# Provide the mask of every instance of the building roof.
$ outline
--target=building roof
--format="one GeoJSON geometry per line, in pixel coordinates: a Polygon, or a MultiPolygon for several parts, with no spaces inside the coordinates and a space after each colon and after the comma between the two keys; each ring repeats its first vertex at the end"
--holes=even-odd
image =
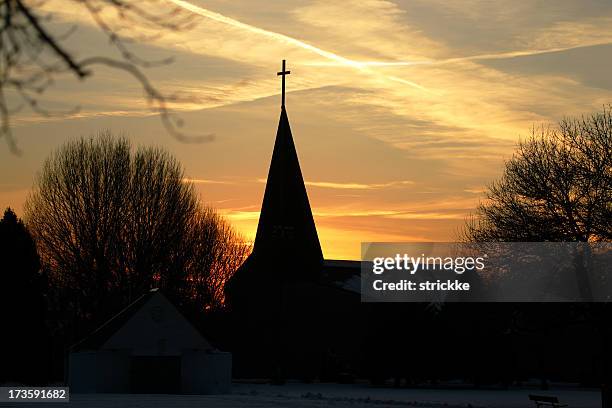
{"type": "Polygon", "coordinates": [[[278,254],[280,250],[296,259],[306,259],[322,262],[323,258],[320,244],[301,170],[286,110],[282,107],[261,210],[253,252],[258,255],[278,254]]]}
{"type": "Polygon", "coordinates": [[[70,347],[71,351],[90,350],[97,350],[133,316],[150,298],[159,289],[153,289],[144,294],[103,324],[88,336],[70,347]]]}
{"type": "Polygon", "coordinates": [[[136,349],[151,348],[152,344],[162,338],[171,345],[182,345],[186,348],[203,349],[209,349],[213,347],[207,341],[158,289],[152,289],[133,302],[81,341],[72,346],[70,350],[74,352],[79,351],[109,349],[136,349]]]}
{"type": "Polygon", "coordinates": [[[251,291],[253,285],[273,281],[315,281],[320,278],[323,256],[304,181],[302,175],[286,109],[282,106],[259,221],[252,253],[227,283],[225,290],[230,302],[239,292],[243,293],[251,291]]]}
{"type": "Polygon", "coordinates": [[[347,260],[325,260],[323,264],[323,270],[321,276],[320,283],[333,287],[359,295],[361,292],[361,261],[347,260]]]}

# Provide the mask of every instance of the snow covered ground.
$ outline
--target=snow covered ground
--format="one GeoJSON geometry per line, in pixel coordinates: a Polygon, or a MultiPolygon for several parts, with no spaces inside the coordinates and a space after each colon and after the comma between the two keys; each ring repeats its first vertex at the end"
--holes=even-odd
{"type": "MultiPolygon", "coordinates": [[[[588,408],[601,407],[601,399],[599,390],[582,390],[568,389],[545,391],[541,391],[533,389],[517,390],[459,390],[372,388],[367,385],[309,384],[295,384],[275,386],[263,384],[233,384],[233,394],[252,394],[256,397],[262,398],[269,397],[285,398],[293,401],[304,400],[312,402],[317,401],[324,401],[339,407],[347,406],[356,407],[398,406],[441,407],[460,407],[513,408],[518,407],[522,408],[535,406],[528,398],[528,394],[557,396],[562,404],[568,404],[570,408],[588,408]]],[[[302,406],[320,406],[315,404],[302,406]]]]}
{"type": "Polygon", "coordinates": [[[512,408],[527,408],[536,406],[527,398],[529,394],[557,396],[561,403],[569,404],[569,408],[593,408],[601,406],[599,391],[572,390],[568,389],[546,391],[528,390],[437,390],[372,388],[365,385],[309,384],[289,384],[282,386],[275,386],[264,384],[234,384],[232,395],[199,396],[187,395],[143,395],[93,394],[71,395],[70,404],[54,403],[0,403],[0,407],[31,407],[35,408],[68,406],[78,408],[256,408],[273,407],[306,408],[332,407],[343,408],[416,407],[440,407],[451,408],[455,407],[512,408]]]}

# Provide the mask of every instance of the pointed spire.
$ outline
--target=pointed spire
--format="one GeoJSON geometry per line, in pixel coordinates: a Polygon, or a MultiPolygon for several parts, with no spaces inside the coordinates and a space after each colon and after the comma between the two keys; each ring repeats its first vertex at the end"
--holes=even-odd
{"type": "MultiPolygon", "coordinates": [[[[271,291],[271,285],[281,285],[285,282],[306,281],[314,282],[320,278],[323,262],[323,256],[299,163],[284,103],[284,80],[283,82],[283,95],[279,122],[262,205],[253,251],[227,284],[225,290],[229,302],[235,305],[245,296],[262,286],[271,291]]],[[[277,75],[288,75],[283,60],[283,70],[277,75]]]]}
{"type": "Polygon", "coordinates": [[[299,163],[285,107],[282,108],[261,211],[254,248],[254,254],[283,254],[293,257],[298,262],[321,262],[323,258],[320,244],[299,163]]]}

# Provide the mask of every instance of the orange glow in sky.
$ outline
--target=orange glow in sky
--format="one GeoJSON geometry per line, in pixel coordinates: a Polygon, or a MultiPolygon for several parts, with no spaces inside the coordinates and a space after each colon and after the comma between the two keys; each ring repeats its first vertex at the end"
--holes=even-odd
{"type": "MultiPolygon", "coordinates": [[[[288,60],[287,110],[325,257],[358,260],[361,241],[442,241],[455,239],[466,217],[483,198],[484,187],[498,176],[520,137],[528,135],[531,126],[595,111],[612,101],[612,85],[607,68],[612,62],[612,4],[597,1],[497,2],[493,8],[489,0],[342,1],[238,1],[168,0],[168,6],[177,5],[194,14],[198,24],[191,30],[166,33],[145,44],[136,41],[133,51],[144,58],[174,57],[173,64],[144,70],[160,90],[188,97],[171,105],[184,121],[187,134],[214,134],[212,142],[188,145],[171,137],[147,108],[140,86],[128,75],[102,67],[84,83],[67,75],[59,79],[40,101],[51,109],[68,110],[77,104],[82,108],[78,114],[48,118],[23,110],[13,115],[13,132],[23,155],[16,156],[0,143],[0,206],[14,206],[19,215],[36,173],[47,155],[67,140],[92,135],[103,129],[128,136],[134,144],[160,145],[172,152],[184,165],[186,178],[195,184],[202,199],[222,212],[249,240],[254,237],[279,115],[280,81],[276,75],[282,59],[288,60]]],[[[78,32],[65,40],[68,48],[81,57],[116,53],[92,21],[86,10],[62,6],[65,0],[50,0],[43,6],[55,16],[48,29],[59,34],[75,24],[78,32]]],[[[122,35],[138,37],[146,29],[136,27],[122,35]]]]}

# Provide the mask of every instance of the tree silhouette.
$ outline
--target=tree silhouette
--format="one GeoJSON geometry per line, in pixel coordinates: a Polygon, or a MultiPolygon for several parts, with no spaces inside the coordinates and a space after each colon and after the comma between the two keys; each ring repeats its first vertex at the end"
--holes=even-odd
{"type": "MultiPolygon", "coordinates": [[[[592,299],[590,285],[584,267],[591,255],[590,245],[585,243],[612,241],[612,109],[605,106],[602,111],[585,117],[564,119],[556,125],[532,130],[531,137],[520,143],[516,152],[506,164],[502,177],[488,187],[485,200],[477,209],[476,214],[467,220],[463,234],[465,240],[473,242],[531,242],[546,241],[577,242],[579,250],[573,255],[578,287],[583,300],[592,299]]],[[[612,337],[610,322],[611,310],[607,304],[576,303],[570,305],[548,304],[508,305],[523,320],[531,316],[533,332],[547,333],[555,329],[588,323],[601,338],[602,350],[595,338],[590,343],[603,367],[603,376],[594,363],[592,369],[603,381],[603,407],[612,406],[612,354],[608,346],[612,337]]],[[[510,330],[521,331],[514,325],[510,330]]],[[[506,306],[494,305],[498,310],[506,306]]]]}
{"type": "MultiPolygon", "coordinates": [[[[77,56],[64,45],[68,37],[74,34],[74,28],[66,33],[53,32],[49,27],[52,14],[45,11],[45,1],[0,0],[0,138],[4,138],[12,152],[19,152],[11,133],[10,118],[11,112],[27,106],[36,113],[46,116],[56,114],[44,108],[40,98],[60,74],[69,73],[82,80],[89,78],[97,68],[104,66],[124,72],[140,83],[151,110],[160,114],[163,125],[170,134],[182,140],[188,139],[180,130],[182,123],[167,107],[167,102],[178,99],[178,95],[167,95],[159,91],[148,79],[142,68],[170,63],[170,58],[157,61],[149,61],[141,58],[131,50],[130,43],[139,42],[147,43],[169,31],[184,31],[194,26],[194,15],[176,6],[171,7],[164,0],[70,0],[65,3],[89,13],[96,25],[118,52],[118,57],[99,55],[77,56]],[[9,105],[8,93],[13,96],[13,104],[9,105]],[[146,34],[139,34],[137,29],[141,29],[146,34]]],[[[209,139],[211,136],[198,136],[196,140],[209,139]]]]}
{"type": "Polygon", "coordinates": [[[29,383],[41,383],[47,374],[47,365],[45,317],[45,304],[44,300],[45,282],[40,270],[40,262],[32,237],[22,222],[11,209],[7,208],[0,223],[0,320],[3,326],[0,349],[0,381],[15,381],[29,383]]]}
{"type": "Polygon", "coordinates": [[[507,162],[502,178],[490,185],[486,194],[486,201],[479,206],[475,216],[466,222],[465,237],[468,241],[566,241],[583,242],[612,240],[612,108],[605,108],[600,112],[586,117],[565,119],[555,127],[546,127],[532,133],[528,139],[520,143],[514,156],[507,162]]]}
{"type": "Polygon", "coordinates": [[[139,148],[132,155],[130,143],[124,138],[114,138],[107,133],[96,138],[82,139],[67,143],[46,161],[36,183],[35,190],[26,203],[26,219],[38,245],[43,263],[50,271],[49,278],[54,291],[53,302],[72,328],[74,337],[81,337],[152,287],[159,287],[180,306],[199,308],[219,306],[222,301],[218,289],[235,269],[226,267],[242,262],[248,248],[226,222],[212,210],[199,203],[193,185],[185,181],[181,166],[170,154],[158,148],[139,148]]]}

